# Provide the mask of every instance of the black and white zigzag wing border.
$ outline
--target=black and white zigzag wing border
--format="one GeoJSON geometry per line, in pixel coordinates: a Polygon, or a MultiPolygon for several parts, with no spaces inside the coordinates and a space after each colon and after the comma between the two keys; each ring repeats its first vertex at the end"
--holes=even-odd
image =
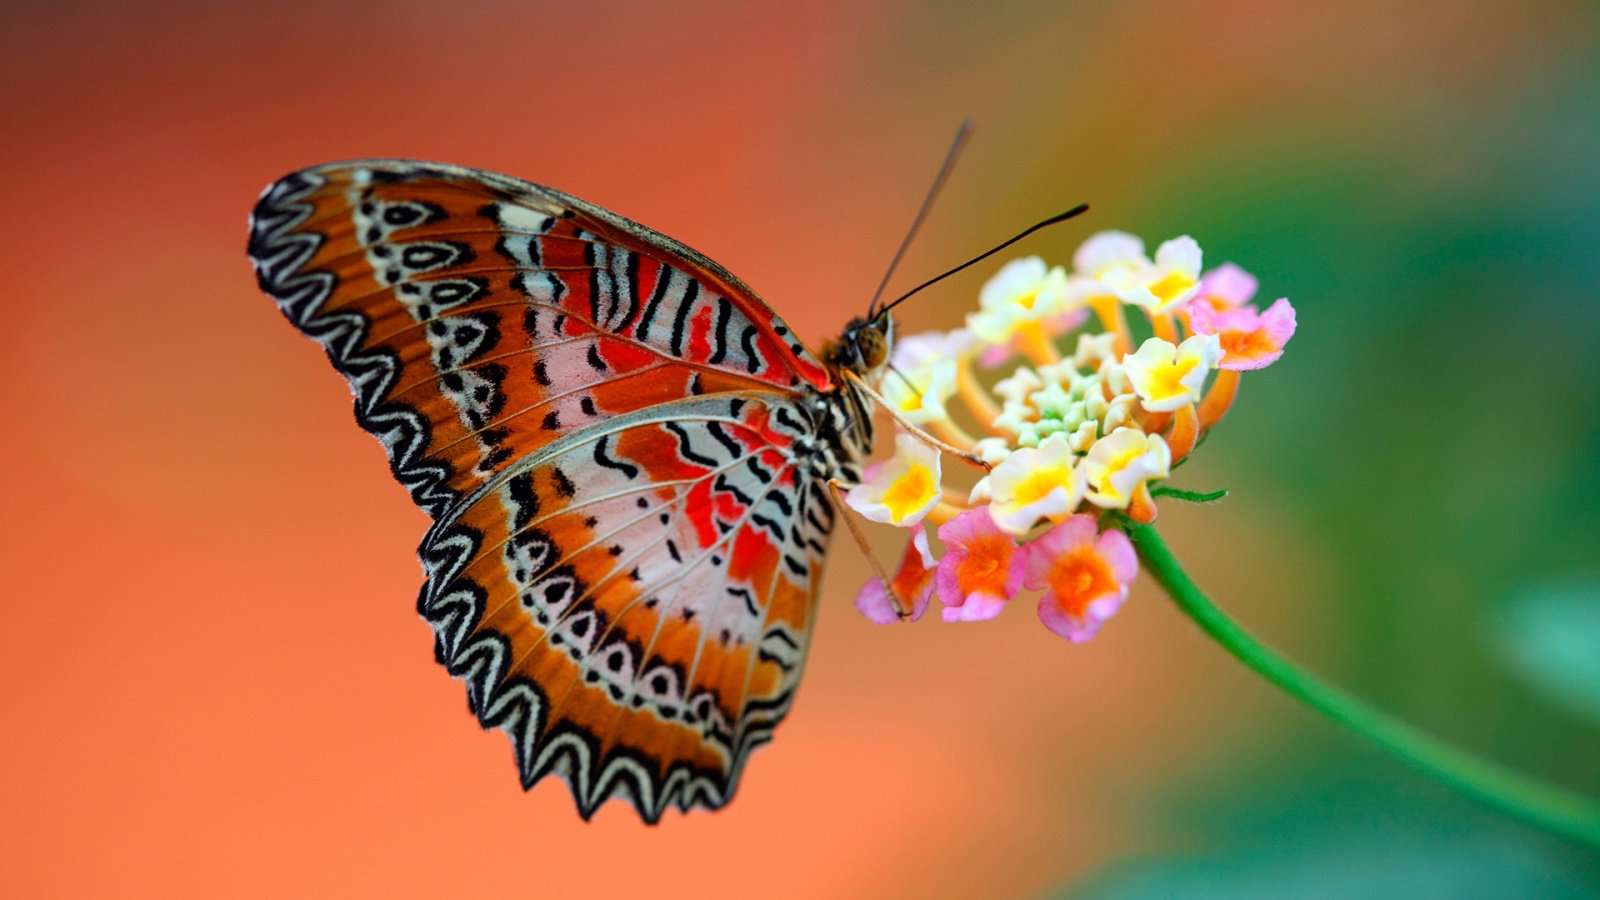
{"type": "Polygon", "coordinates": [[[298,329],[322,344],[336,370],[347,378],[354,396],[354,412],[359,424],[383,443],[393,476],[407,489],[416,504],[437,519],[459,499],[446,483],[452,474],[445,465],[423,459],[432,435],[427,419],[409,406],[382,402],[400,373],[401,363],[391,352],[361,350],[370,323],[358,313],[323,313],[322,306],[339,285],[331,272],[306,268],[322,244],[322,235],[300,229],[315,210],[305,199],[326,184],[324,178],[308,170],[282,178],[263,192],[250,216],[248,250],[261,289],[275,300],[281,311],[298,329]]]}

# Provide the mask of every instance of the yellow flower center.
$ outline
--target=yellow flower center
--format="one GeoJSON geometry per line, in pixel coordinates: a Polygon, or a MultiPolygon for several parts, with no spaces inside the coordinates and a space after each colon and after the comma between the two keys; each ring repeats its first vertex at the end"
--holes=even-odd
{"type": "Polygon", "coordinates": [[[1175,298],[1196,284],[1196,280],[1179,271],[1171,271],[1149,286],[1150,292],[1164,303],[1169,303],[1175,298]]]}
{"type": "Polygon", "coordinates": [[[1102,495],[1109,497],[1116,498],[1120,496],[1112,482],[1113,476],[1120,473],[1145,453],[1146,447],[1137,445],[1108,460],[1098,484],[1098,492],[1102,495]]]}
{"type": "Polygon", "coordinates": [[[1017,299],[1018,304],[1027,310],[1032,310],[1037,300],[1040,290],[1036,288],[1019,296],[1017,299]]]}
{"type": "Polygon", "coordinates": [[[893,481],[885,492],[882,502],[888,508],[895,523],[899,523],[912,513],[924,506],[933,494],[935,487],[931,471],[927,467],[920,465],[910,465],[907,470],[893,481]]]}
{"type": "Polygon", "coordinates": [[[1049,466],[1037,469],[1029,473],[1016,487],[1013,493],[1014,500],[1019,505],[1026,506],[1041,500],[1058,487],[1066,487],[1070,482],[1071,470],[1064,466],[1049,466]]]}
{"type": "Polygon", "coordinates": [[[1151,368],[1151,400],[1156,401],[1182,395],[1189,389],[1182,383],[1182,379],[1190,373],[1199,363],[1198,359],[1191,357],[1187,359],[1180,359],[1171,364],[1159,364],[1151,368]]]}

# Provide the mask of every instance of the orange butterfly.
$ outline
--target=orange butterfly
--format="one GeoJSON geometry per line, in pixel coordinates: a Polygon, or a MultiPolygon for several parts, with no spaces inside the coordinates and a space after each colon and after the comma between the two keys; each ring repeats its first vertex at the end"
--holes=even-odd
{"type": "MultiPolygon", "coordinates": [[[[427,577],[416,606],[435,631],[435,657],[466,684],[471,707],[483,725],[509,734],[524,788],[554,771],[566,780],[585,819],[612,795],[626,796],[648,823],[669,806],[718,808],[732,797],[750,750],[768,740],[792,703],[808,649],[838,486],[857,483],[874,435],[869,409],[894,341],[889,308],[919,290],[1082,208],[1054,217],[880,307],[876,301],[816,358],[754,292],[720,266],[677,241],[565,193],[494,173],[394,159],[318,165],[269,185],[252,212],[248,249],[261,287],[296,327],[322,344],[355,395],[356,420],[382,442],[393,474],[434,519],[418,550],[427,577]]],[[[919,225],[968,132],[962,128],[917,218],[919,225]]]]}
{"type": "Polygon", "coordinates": [[[855,321],[819,361],[769,307],[728,271],[676,241],[564,193],[491,173],[450,166],[385,160],[325,165],[291,174],[267,188],[252,214],[249,250],[260,284],[295,326],[321,343],[354,392],[357,421],[382,441],[395,476],[434,520],[419,550],[427,576],[417,607],[435,630],[437,659],[466,683],[473,712],[511,737],[524,787],[555,771],[567,780],[585,818],[614,793],[624,795],[653,823],[668,805],[719,807],[732,796],[750,749],[767,740],[791,704],[809,643],[824,552],[834,517],[827,482],[853,483],[873,437],[865,399],[846,373],[871,381],[887,359],[893,330],[888,315],[855,321]]]}

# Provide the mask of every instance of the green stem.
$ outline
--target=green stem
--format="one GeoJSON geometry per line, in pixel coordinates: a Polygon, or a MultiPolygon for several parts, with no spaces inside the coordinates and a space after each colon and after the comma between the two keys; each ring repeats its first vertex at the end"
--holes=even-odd
{"type": "Polygon", "coordinates": [[[1370,706],[1342,690],[1317,678],[1268,648],[1223,613],[1194,585],[1153,526],[1128,523],[1127,529],[1147,570],[1185,613],[1230,654],[1303,703],[1383,747],[1424,772],[1497,809],[1591,847],[1600,848],[1600,802],[1523,775],[1446,743],[1370,706]]]}

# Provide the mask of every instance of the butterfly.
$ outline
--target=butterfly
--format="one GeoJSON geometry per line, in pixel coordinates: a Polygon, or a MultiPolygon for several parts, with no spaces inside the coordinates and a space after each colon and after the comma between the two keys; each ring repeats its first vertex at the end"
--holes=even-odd
{"type": "Polygon", "coordinates": [[[296,328],[321,344],[353,392],[356,421],[382,443],[393,475],[433,520],[418,548],[425,576],[416,607],[433,629],[435,658],[463,683],[478,722],[508,734],[524,789],[553,773],[566,781],[585,820],[610,797],[623,796],[652,824],[669,806],[719,808],[732,798],[751,750],[768,740],[791,707],[811,640],[825,555],[836,514],[829,484],[854,485],[874,439],[868,398],[888,362],[895,330],[886,309],[852,321],[819,357],[808,350],[770,306],[724,268],[673,239],[563,192],[493,173],[448,165],[372,159],[307,168],[269,185],[251,213],[248,250],[260,286],[296,328]]]}

